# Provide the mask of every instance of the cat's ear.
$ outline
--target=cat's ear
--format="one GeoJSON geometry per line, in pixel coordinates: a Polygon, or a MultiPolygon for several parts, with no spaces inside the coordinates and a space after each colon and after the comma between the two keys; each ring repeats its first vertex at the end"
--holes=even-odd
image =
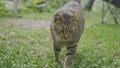
{"type": "Polygon", "coordinates": [[[58,19],[60,22],[63,18],[62,19],[62,14],[60,13],[56,13],[54,16],[54,19],[55,23],[58,19]]]}

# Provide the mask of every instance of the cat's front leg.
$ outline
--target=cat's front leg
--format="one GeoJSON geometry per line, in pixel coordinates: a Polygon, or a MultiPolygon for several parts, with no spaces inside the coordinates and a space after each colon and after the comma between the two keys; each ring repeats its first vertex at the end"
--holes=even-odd
{"type": "Polygon", "coordinates": [[[64,64],[64,68],[71,68],[72,62],[73,58],[74,59],[77,47],[77,44],[75,43],[71,44],[70,43],[67,47],[67,51],[64,64]]]}
{"type": "Polygon", "coordinates": [[[59,46],[57,46],[59,45],[54,43],[53,45],[54,51],[55,64],[62,64],[62,63],[59,58],[60,50],[61,52],[61,47],[59,46]]]}

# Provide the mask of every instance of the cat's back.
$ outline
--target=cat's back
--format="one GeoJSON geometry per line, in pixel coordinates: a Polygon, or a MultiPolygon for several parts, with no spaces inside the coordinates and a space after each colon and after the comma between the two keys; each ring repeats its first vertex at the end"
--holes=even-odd
{"type": "Polygon", "coordinates": [[[69,11],[73,13],[80,14],[82,14],[82,9],[79,3],[78,3],[74,1],[71,1],[69,2],[65,5],[63,7],[60,11],[69,11]]]}

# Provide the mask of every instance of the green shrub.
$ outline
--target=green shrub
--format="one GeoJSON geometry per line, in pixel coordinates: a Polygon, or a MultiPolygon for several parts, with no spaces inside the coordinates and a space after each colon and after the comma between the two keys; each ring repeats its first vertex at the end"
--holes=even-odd
{"type": "Polygon", "coordinates": [[[26,6],[26,7],[28,11],[37,12],[43,12],[44,11],[44,7],[38,6],[39,1],[40,2],[44,2],[44,0],[32,0],[32,2],[26,6]]]}
{"type": "Polygon", "coordinates": [[[46,7],[46,11],[49,12],[55,10],[53,9],[57,9],[61,7],[70,0],[47,0],[45,1],[47,6],[46,7]]]}
{"type": "Polygon", "coordinates": [[[0,1],[0,18],[5,17],[13,17],[13,13],[12,10],[10,10],[6,9],[4,3],[0,1]]]}
{"type": "Polygon", "coordinates": [[[65,3],[69,1],[70,0],[62,0],[64,1],[58,0],[32,0],[32,2],[26,6],[26,7],[29,12],[30,9],[34,10],[32,12],[34,11],[39,12],[44,12],[44,11],[48,12],[52,12],[57,9],[64,5],[65,3]],[[46,6],[44,7],[39,6],[36,4],[41,2],[45,2],[46,6]]]}
{"type": "MultiPolygon", "coordinates": [[[[42,12],[51,13],[63,6],[65,3],[69,1],[70,0],[31,0],[31,2],[25,2],[21,1],[20,0],[19,5],[23,6],[24,4],[24,7],[19,7],[18,10],[18,17],[20,14],[21,17],[25,15],[27,13],[41,13],[42,12]],[[46,2],[44,4],[46,5],[44,7],[37,4],[42,2],[46,2]]],[[[14,10],[12,9],[13,10],[9,9],[8,10],[5,6],[5,4],[1,1],[0,2],[0,18],[3,17],[13,17],[14,15],[14,10]]]]}

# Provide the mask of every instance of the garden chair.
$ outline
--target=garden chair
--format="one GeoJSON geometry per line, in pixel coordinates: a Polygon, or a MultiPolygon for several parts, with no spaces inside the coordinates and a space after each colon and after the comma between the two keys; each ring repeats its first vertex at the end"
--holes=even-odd
{"type": "Polygon", "coordinates": [[[120,0],[103,0],[103,4],[102,15],[102,23],[106,23],[111,20],[114,19],[115,23],[118,24],[116,23],[120,22],[120,0]],[[108,10],[104,9],[106,8],[105,3],[107,6],[108,10]],[[109,12],[106,12],[107,11],[109,12]]]}

